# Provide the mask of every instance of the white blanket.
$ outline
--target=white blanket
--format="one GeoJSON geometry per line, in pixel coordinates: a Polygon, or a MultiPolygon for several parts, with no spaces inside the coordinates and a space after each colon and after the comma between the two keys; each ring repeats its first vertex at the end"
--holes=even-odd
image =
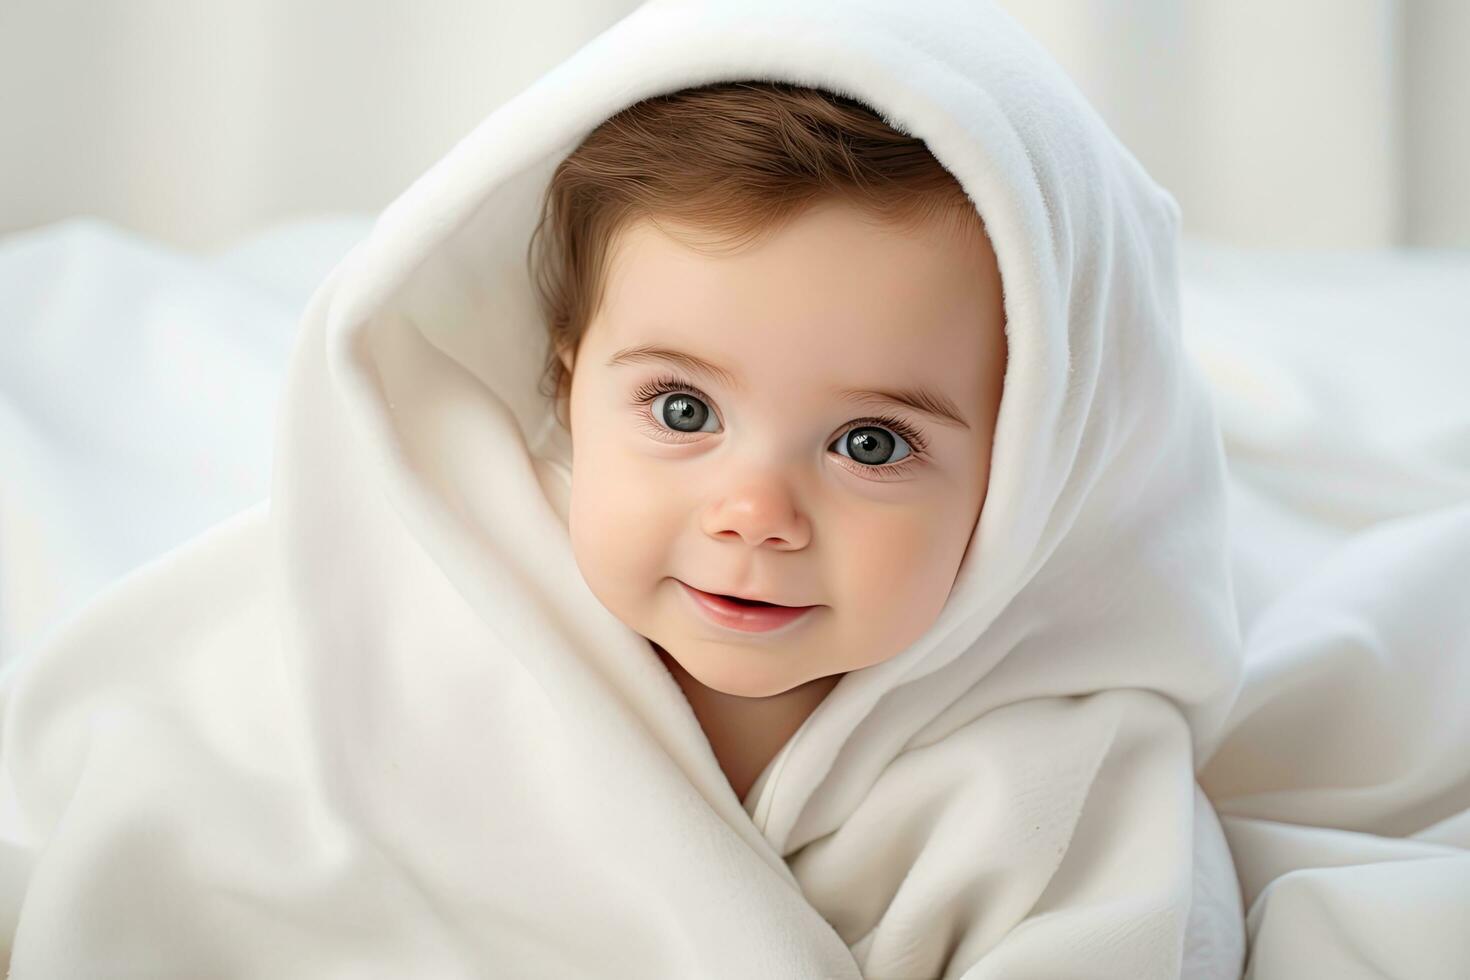
{"type": "Polygon", "coordinates": [[[1186,341],[1212,381],[1229,457],[1235,586],[1246,643],[1246,679],[1221,747],[1200,771],[1200,781],[1222,816],[1249,912],[1250,975],[1259,978],[1329,977],[1456,978],[1470,976],[1470,624],[1470,402],[1463,368],[1470,360],[1470,254],[1452,252],[1248,255],[1194,242],[1184,264],[1186,341]]]}
{"type": "MultiPolygon", "coordinates": [[[[1241,652],[1228,570],[1223,473],[1208,399],[1180,353],[1172,261],[1178,213],[995,10],[937,6],[917,21],[848,4],[837,22],[814,5],[763,12],[674,5],[637,14],[492,117],[398,201],[316,296],[302,325],[279,425],[273,498],[141,570],[111,590],[4,686],[5,882],[15,975],[688,976],[1238,976],[1240,899],[1192,768],[1222,802],[1248,896],[1284,870],[1425,854],[1272,823],[1308,822],[1400,837],[1467,809],[1452,706],[1466,703],[1465,613],[1443,595],[1465,579],[1468,530],[1463,509],[1388,536],[1409,592],[1344,562],[1307,605],[1252,622],[1273,662],[1315,664],[1294,687],[1277,668],[1235,698],[1241,652]],[[1011,354],[989,500],[949,604],[929,634],[890,662],[846,676],[744,802],[734,799],[687,705],[646,646],[579,585],[559,507],[566,459],[529,376],[544,344],[519,275],[532,202],[551,163],[589,126],[637,97],[735,73],[806,81],[852,92],[923,135],[984,213],[1006,280],[1011,354]],[[1419,671],[1412,707],[1369,684],[1337,688],[1343,642],[1325,611],[1352,599],[1390,642],[1363,666],[1419,671]],[[1355,693],[1400,754],[1339,739],[1319,739],[1323,715],[1355,693]],[[1313,782],[1328,759],[1335,784],[1369,789],[1335,798],[1313,782]],[[1439,647],[1413,636],[1403,612],[1445,633],[1439,647]]],[[[1466,876],[1437,850],[1429,861],[1376,866],[1431,887],[1393,892],[1380,879],[1300,880],[1251,908],[1261,943],[1256,975],[1353,975],[1456,976],[1469,962],[1452,923],[1464,920],[1466,876]],[[1377,920],[1363,896],[1393,904],[1399,920],[1377,920]],[[1356,944],[1330,931],[1341,913],[1356,944]]]]}

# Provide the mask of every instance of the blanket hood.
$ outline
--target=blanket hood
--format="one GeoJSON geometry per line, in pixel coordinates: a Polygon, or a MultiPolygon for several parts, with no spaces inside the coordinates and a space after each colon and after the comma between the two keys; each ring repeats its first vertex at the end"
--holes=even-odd
{"type": "MultiPolygon", "coordinates": [[[[636,870],[591,844],[573,814],[597,812],[597,839],[631,847],[662,820],[684,819],[739,844],[789,890],[758,914],[821,930],[815,908],[867,965],[939,963],[947,935],[966,934],[969,960],[991,946],[1044,894],[1110,759],[1168,744],[1171,796],[1188,814],[1191,770],[1212,752],[1241,675],[1227,552],[1223,457],[1207,389],[1181,350],[1175,266],[1180,210],[1109,131],[1046,53],[993,4],[966,2],[663,2],[642,5],[495,111],[394,202],[312,298],[290,373],[280,423],[272,518],[288,654],[305,692],[316,778],[339,810],[402,850],[469,831],[460,821],[490,805],[465,774],[500,770],[509,751],[529,770],[516,787],[612,875],[669,896],[705,892],[711,870],[654,862],[636,870]],[[771,764],[747,806],[731,792],[683,696],[643,640],[600,605],[577,573],[565,523],[572,445],[537,385],[549,345],[527,274],[526,249],[552,169],[601,121],[642,98],[712,81],[777,80],[823,88],[867,103],[895,128],[921,137],[982,214],[1002,274],[1009,352],[986,502],[947,605],[925,636],[889,661],[846,675],[771,764]],[[986,928],[961,929],[977,912],[961,903],[918,944],[902,923],[936,908],[935,892],[908,913],[895,912],[901,872],[861,898],[814,844],[860,839],[859,818],[903,801],[934,811],[979,771],[1001,780],[964,803],[967,808],[1000,791],[1041,808],[1001,819],[993,842],[1035,835],[1004,863],[1019,874],[1022,853],[1048,851],[986,928]],[[943,770],[927,796],[895,781],[904,765],[943,770]]],[[[1188,859],[1163,901],[1187,910],[1188,859]]],[[[447,850],[430,861],[437,873],[453,874],[447,850]]]]}

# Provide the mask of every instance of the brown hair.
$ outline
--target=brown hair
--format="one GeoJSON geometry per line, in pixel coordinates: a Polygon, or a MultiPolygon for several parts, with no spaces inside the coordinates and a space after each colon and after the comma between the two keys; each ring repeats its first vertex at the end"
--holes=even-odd
{"type": "Polygon", "coordinates": [[[645,99],[604,120],[557,166],[545,191],[540,218],[527,250],[531,277],[551,340],[540,392],[557,400],[558,418],[571,381],[557,351],[576,351],[602,300],[606,262],[616,233],[635,218],[665,218],[713,233],[707,244],[734,250],[753,243],[822,199],[839,198],[896,227],[911,227],[935,215],[949,213],[957,227],[980,220],[961,185],[931,154],[922,139],[899,133],[862,102],[819,89],[781,82],[741,81],[704,85],[645,99]]]}

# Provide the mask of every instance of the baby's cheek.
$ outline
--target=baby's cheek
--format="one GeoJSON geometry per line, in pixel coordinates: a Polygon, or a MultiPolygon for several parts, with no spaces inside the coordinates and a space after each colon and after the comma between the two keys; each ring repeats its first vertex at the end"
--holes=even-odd
{"type": "MultiPolygon", "coordinates": [[[[948,594],[963,543],[953,548],[932,513],[915,510],[892,513],[860,525],[864,529],[844,536],[843,554],[832,566],[843,570],[845,580],[840,594],[850,602],[849,612],[866,609],[865,635],[891,655],[924,633],[940,612],[948,594]]],[[[872,651],[875,656],[883,655],[882,649],[872,651]]]]}
{"type": "Polygon", "coordinates": [[[665,548],[669,522],[673,519],[667,499],[668,479],[660,480],[652,467],[617,451],[611,452],[588,452],[578,457],[574,478],[569,524],[579,563],[591,569],[588,577],[595,575],[606,580],[607,589],[616,589],[619,579],[629,584],[656,572],[651,567],[665,548]]]}
{"type": "Polygon", "coordinates": [[[606,520],[619,524],[613,531],[625,534],[645,534],[668,519],[674,503],[670,498],[678,490],[667,464],[615,447],[604,452],[598,460],[598,474],[591,488],[601,497],[600,506],[606,520]]]}
{"type": "Polygon", "coordinates": [[[932,519],[921,506],[874,509],[867,507],[852,515],[844,522],[847,529],[829,543],[845,552],[840,567],[848,569],[861,580],[857,585],[864,591],[886,591],[890,594],[910,576],[921,572],[933,553],[936,540],[932,519]]]}

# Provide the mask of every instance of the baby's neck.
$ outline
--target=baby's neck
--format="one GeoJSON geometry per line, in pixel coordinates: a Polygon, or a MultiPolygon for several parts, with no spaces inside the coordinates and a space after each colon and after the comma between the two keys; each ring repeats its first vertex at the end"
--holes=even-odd
{"type": "Polygon", "coordinates": [[[737,798],[743,800],[764,769],[840,680],[841,673],[816,679],[780,694],[762,698],[752,698],[729,694],[707,687],[692,676],[656,642],[648,641],[683,692],[737,798]]]}

